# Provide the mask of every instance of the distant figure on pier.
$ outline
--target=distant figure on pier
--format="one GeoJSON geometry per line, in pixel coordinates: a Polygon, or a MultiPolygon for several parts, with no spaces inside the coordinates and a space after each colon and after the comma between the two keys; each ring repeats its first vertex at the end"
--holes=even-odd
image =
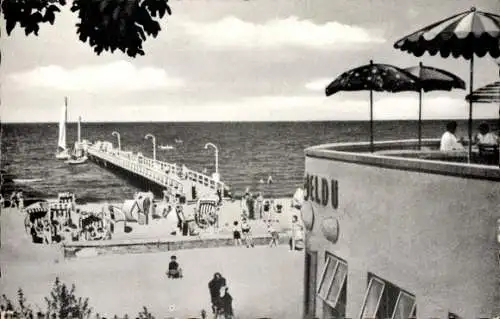
{"type": "Polygon", "coordinates": [[[267,184],[272,184],[273,183],[273,179],[271,175],[270,174],[267,180],[267,184]]]}

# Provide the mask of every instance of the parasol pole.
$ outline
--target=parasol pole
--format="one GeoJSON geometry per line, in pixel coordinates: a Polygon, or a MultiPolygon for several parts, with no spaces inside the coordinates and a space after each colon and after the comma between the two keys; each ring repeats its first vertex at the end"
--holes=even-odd
{"type": "MultiPolygon", "coordinates": [[[[374,148],[373,123],[373,91],[371,87],[370,88],[370,150],[373,154],[374,150],[374,148]]],[[[373,65],[373,60],[370,60],[370,65],[373,65]]]]}
{"type": "Polygon", "coordinates": [[[373,91],[374,90],[370,89],[370,150],[373,154],[374,150],[374,144],[373,127],[373,91]]]}
{"type": "MultiPolygon", "coordinates": [[[[418,129],[418,148],[420,151],[421,147],[422,127],[422,87],[420,87],[419,90],[419,110],[418,129]]],[[[420,60],[419,64],[420,70],[419,78],[421,77],[421,73],[423,68],[423,64],[420,60]]]]}
{"type": "Polygon", "coordinates": [[[472,52],[470,64],[470,93],[469,93],[471,97],[469,100],[469,111],[468,132],[469,141],[468,150],[468,163],[472,162],[471,161],[472,149],[472,115],[473,101],[472,97],[473,89],[473,76],[474,56],[474,52],[472,52]]]}
{"type": "Polygon", "coordinates": [[[418,129],[418,148],[420,151],[421,147],[422,129],[422,88],[420,88],[419,91],[419,110],[418,129]]]}

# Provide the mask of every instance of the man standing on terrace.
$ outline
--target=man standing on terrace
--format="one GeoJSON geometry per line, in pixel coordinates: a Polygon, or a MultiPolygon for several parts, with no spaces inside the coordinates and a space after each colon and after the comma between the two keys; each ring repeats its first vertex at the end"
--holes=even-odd
{"type": "Polygon", "coordinates": [[[456,121],[452,121],[446,124],[446,131],[442,136],[440,144],[440,150],[443,151],[453,151],[464,150],[464,148],[460,141],[456,138],[455,134],[457,127],[457,123],[456,121]]]}

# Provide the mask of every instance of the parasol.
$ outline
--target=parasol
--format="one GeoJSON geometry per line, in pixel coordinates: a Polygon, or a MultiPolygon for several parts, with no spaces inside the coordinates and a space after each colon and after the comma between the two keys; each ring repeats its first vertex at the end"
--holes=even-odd
{"type": "Polygon", "coordinates": [[[449,91],[454,88],[465,89],[465,82],[457,76],[447,71],[429,66],[424,66],[421,61],[418,65],[413,67],[405,68],[405,70],[419,78],[420,82],[421,90],[419,90],[419,110],[418,131],[419,149],[421,145],[422,129],[422,91],[427,92],[441,90],[449,91]]]}
{"type": "Polygon", "coordinates": [[[343,73],[327,86],[325,92],[327,97],[341,91],[353,91],[370,90],[370,149],[373,153],[373,91],[383,92],[384,91],[391,92],[414,91],[419,91],[420,89],[418,78],[406,71],[392,65],[384,64],[375,64],[370,59],[370,64],[361,66],[350,70],[343,73]]]}
{"type": "MultiPolygon", "coordinates": [[[[469,93],[473,93],[473,84],[474,54],[479,57],[483,57],[488,53],[495,58],[500,57],[500,16],[495,14],[479,11],[478,12],[474,6],[468,11],[463,12],[432,24],[417,31],[395,42],[394,48],[411,53],[418,57],[427,52],[431,55],[435,55],[439,52],[441,56],[445,58],[451,55],[456,58],[462,57],[470,61],[470,82],[469,93]]],[[[472,147],[472,100],[469,100],[469,161],[472,147]]]]}

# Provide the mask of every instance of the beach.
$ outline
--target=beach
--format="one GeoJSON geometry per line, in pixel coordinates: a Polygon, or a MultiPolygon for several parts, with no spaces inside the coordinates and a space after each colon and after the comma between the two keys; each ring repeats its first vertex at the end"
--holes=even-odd
{"type": "MultiPolygon", "coordinates": [[[[19,288],[23,289],[30,304],[45,308],[44,300],[57,276],[66,284],[76,284],[76,295],[89,298],[95,313],[107,316],[135,315],[145,306],[159,318],[169,317],[182,318],[199,316],[202,309],[210,310],[208,283],[215,272],[220,272],[227,279],[230,292],[234,299],[234,307],[237,318],[269,317],[274,318],[301,318],[303,252],[290,252],[287,244],[272,248],[266,245],[253,248],[239,247],[199,248],[166,252],[99,256],[64,259],[61,247],[57,245],[35,245],[24,231],[23,224],[24,214],[16,209],[8,208],[2,210],[2,245],[0,252],[2,272],[0,292],[14,299],[19,288]],[[184,278],[175,280],[167,279],[165,273],[170,257],[175,254],[183,270],[184,278]]],[[[163,230],[159,225],[141,226],[132,224],[136,231],[129,234],[133,238],[153,237],[163,230]]],[[[239,201],[226,203],[221,213],[221,222],[230,223],[238,213],[239,201]]],[[[285,226],[286,221],[296,210],[290,207],[279,218],[285,226]]],[[[251,221],[257,233],[263,233],[265,228],[258,228],[259,221],[251,221]]],[[[96,208],[100,204],[88,204],[96,208]]]]}

